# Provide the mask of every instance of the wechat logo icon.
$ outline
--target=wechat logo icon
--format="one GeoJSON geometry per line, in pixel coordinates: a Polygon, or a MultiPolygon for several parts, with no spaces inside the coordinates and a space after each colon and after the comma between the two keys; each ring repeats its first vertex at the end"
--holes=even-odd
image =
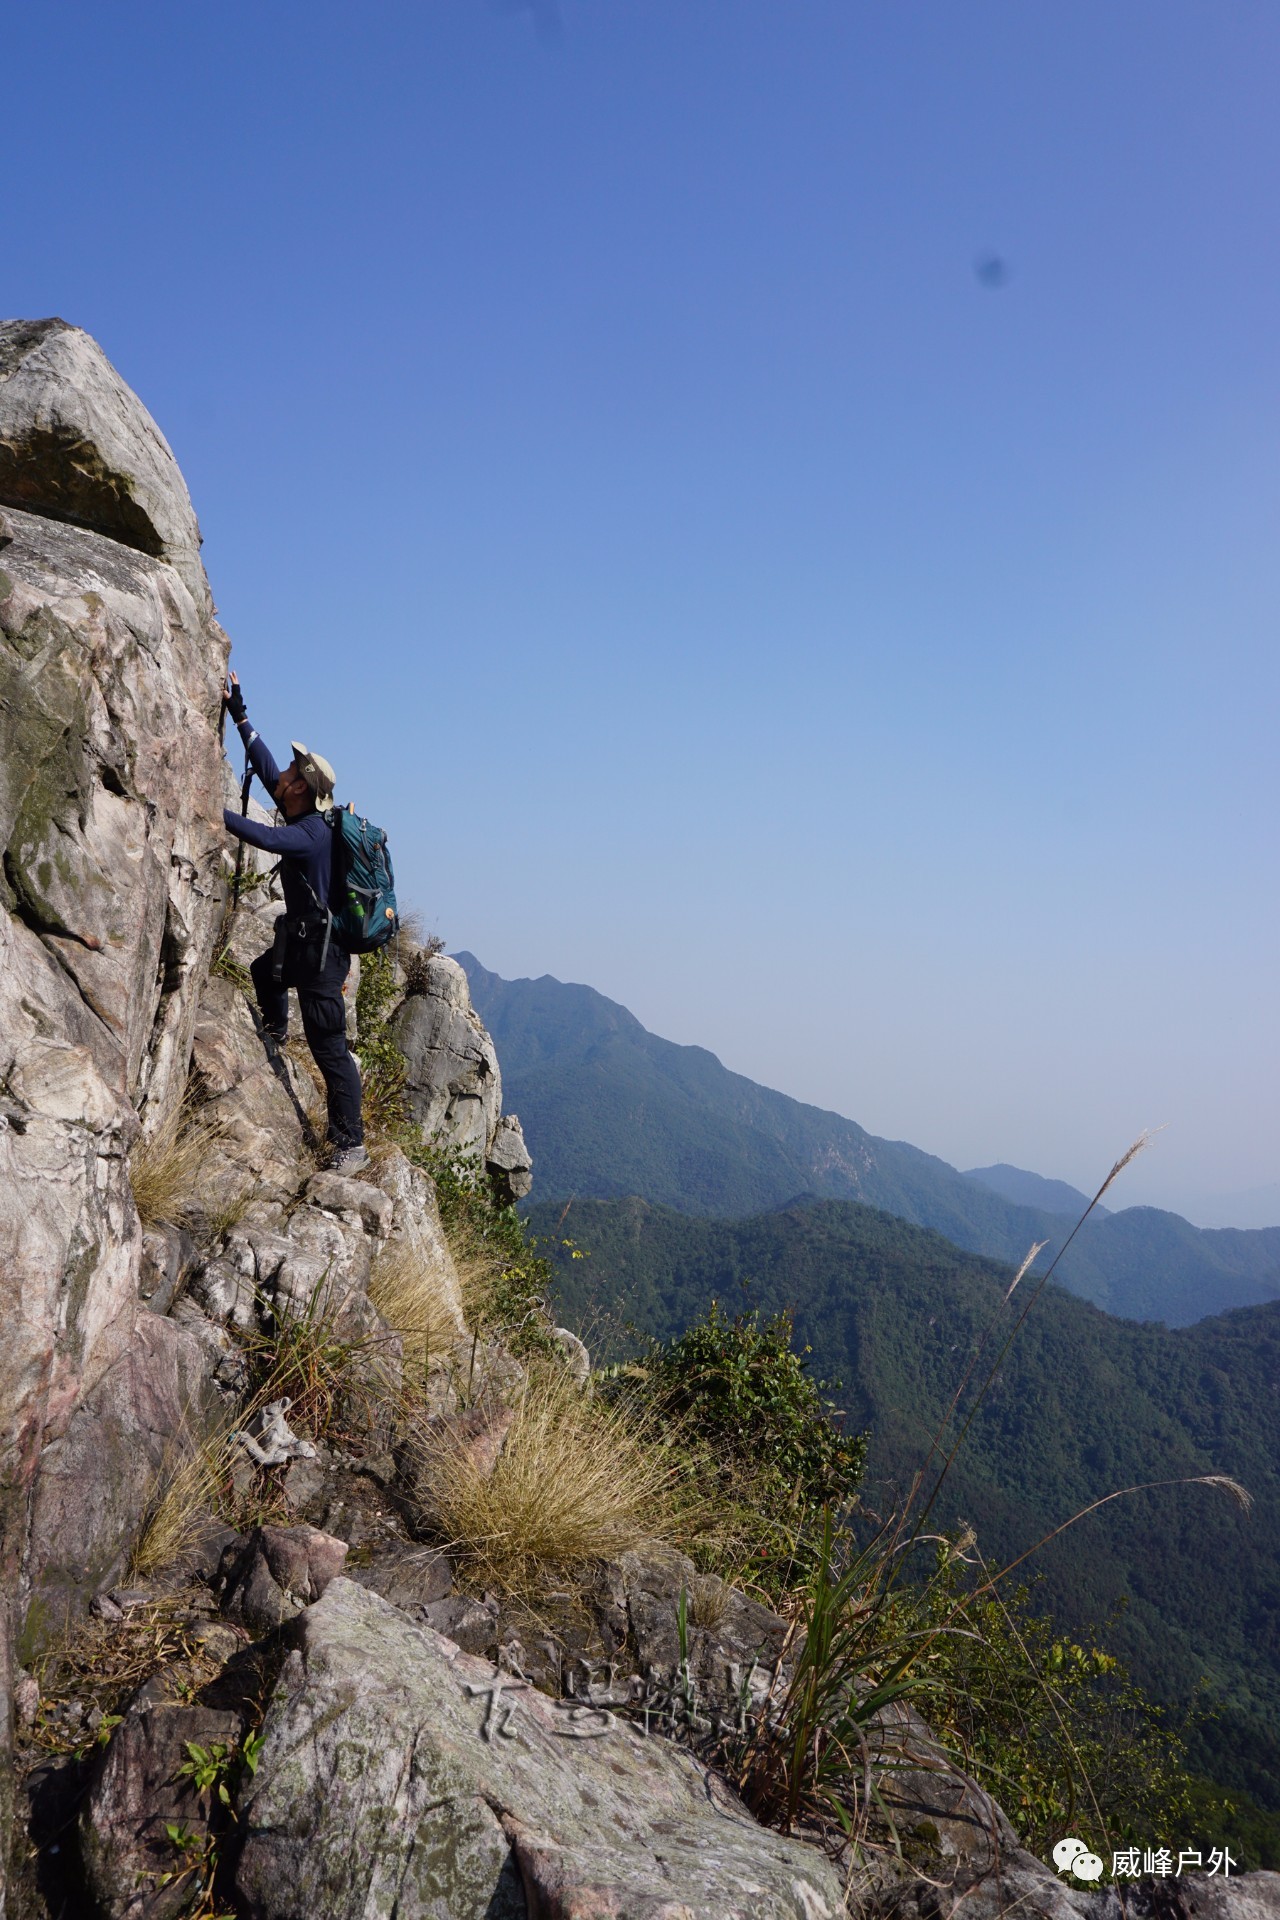
{"type": "Polygon", "coordinates": [[[1070,1870],[1074,1877],[1087,1882],[1098,1880],[1104,1871],[1103,1859],[1088,1849],[1086,1843],[1076,1837],[1067,1837],[1058,1842],[1053,1849],[1053,1859],[1059,1873],[1070,1870]]]}

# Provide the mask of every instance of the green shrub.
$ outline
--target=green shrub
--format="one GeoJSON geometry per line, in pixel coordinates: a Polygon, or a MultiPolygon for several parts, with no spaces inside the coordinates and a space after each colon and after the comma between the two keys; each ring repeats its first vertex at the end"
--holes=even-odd
{"type": "Polygon", "coordinates": [[[388,1026],[388,1014],[399,993],[389,946],[363,956],[356,995],[357,1037],[355,1051],[360,1062],[364,1124],[374,1139],[396,1140],[411,1126],[404,1057],[388,1026]]]}
{"type": "Polygon", "coordinates": [[[929,1644],[920,1667],[929,1695],[929,1724],[1003,1806],[1028,1849],[1043,1856],[1056,1840],[1083,1827],[1094,1839],[1097,1852],[1127,1843],[1150,1845],[1152,1834],[1191,1846],[1198,1832],[1186,1762],[1186,1742],[1195,1714],[1176,1715],[1150,1701],[1121,1664],[1086,1634],[1084,1645],[1064,1635],[1054,1620],[1034,1613],[1029,1589],[983,1591],[985,1571],[944,1545],[924,1595],[926,1615],[943,1630],[929,1644]]]}
{"type": "Polygon", "coordinates": [[[777,1599],[793,1584],[815,1549],[817,1520],[824,1509],[842,1511],[853,1504],[865,1461],[866,1436],[846,1434],[829,1393],[835,1389],[816,1380],[808,1370],[808,1350],[795,1350],[790,1315],[783,1313],[763,1321],[757,1313],[728,1317],[714,1301],[707,1314],[676,1340],[652,1347],[640,1362],[615,1366],[603,1378],[606,1392],[637,1400],[682,1436],[691,1487],[700,1497],[690,1505],[695,1521],[685,1543],[697,1560],[728,1577],[741,1579],[777,1599]]]}
{"type": "Polygon", "coordinates": [[[705,1317],[676,1340],[653,1351],[645,1364],[654,1393],[715,1449],[772,1478],[803,1506],[843,1508],[852,1502],[865,1463],[866,1437],[847,1435],[839,1424],[840,1412],[826,1396],[835,1386],[815,1380],[808,1370],[809,1349],[795,1350],[791,1316],[784,1312],[762,1322],[756,1311],[730,1319],[714,1301],[705,1317]]]}
{"type": "Polygon", "coordinates": [[[552,1268],[514,1207],[499,1200],[478,1155],[439,1142],[425,1143],[416,1135],[403,1140],[405,1154],[433,1179],[443,1227],[460,1277],[465,1318],[480,1333],[500,1336],[516,1356],[559,1351],[551,1337],[551,1316],[546,1302],[552,1268]]]}

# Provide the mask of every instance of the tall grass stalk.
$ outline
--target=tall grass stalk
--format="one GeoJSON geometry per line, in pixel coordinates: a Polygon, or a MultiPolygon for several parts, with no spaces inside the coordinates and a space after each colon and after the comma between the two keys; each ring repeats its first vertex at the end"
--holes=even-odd
{"type": "MultiPolygon", "coordinates": [[[[939,1683],[927,1670],[931,1657],[948,1638],[981,1641],[976,1609],[995,1595],[1016,1646],[1036,1671],[1027,1647],[998,1593],[1010,1575],[1062,1533],[1112,1501],[1163,1488],[1202,1485],[1226,1494],[1245,1513],[1252,1500],[1240,1483],[1222,1474],[1179,1476],[1118,1488],[1079,1508],[996,1573],[980,1562],[982,1577],[975,1589],[947,1598],[943,1577],[957,1550],[925,1530],[947,1475],[1013,1341],[1078,1232],[1118,1176],[1150,1140],[1145,1133],[1117,1160],[1008,1330],[945,1456],[945,1438],[1007,1306],[1042,1248],[1033,1246],[984,1331],[902,1504],[841,1572],[836,1566],[836,1538],[830,1515],[825,1515],[820,1551],[786,1650],[797,1649],[790,1678],[762,1704],[735,1767],[739,1788],[757,1816],[786,1830],[803,1820],[836,1827],[849,1839],[860,1840],[877,1793],[873,1773],[894,1765],[893,1734],[884,1717],[908,1692],[919,1698],[939,1683]],[[922,1585],[907,1578],[914,1548],[927,1544],[942,1548],[941,1573],[922,1585]],[[944,1456],[926,1498],[921,1500],[931,1461],[944,1456]]],[[[1067,1758],[1068,1796],[1074,1809],[1077,1791],[1087,1796],[1102,1834],[1107,1824],[1058,1701],[1040,1676],[1067,1758]]]]}
{"type": "MultiPolygon", "coordinates": [[[[1025,1299],[1025,1305],[1008,1332],[937,1475],[936,1480],[916,1524],[923,1527],[936,1502],[949,1471],[977,1413],[1017,1335],[1070,1246],[1121,1172],[1150,1144],[1154,1132],[1148,1128],[1118,1158],[1038,1282],[1025,1299]]],[[[950,1425],[1004,1309],[1047,1242],[1035,1243],[1024,1259],[993,1318],[988,1324],[956,1389],[949,1408],[932,1439],[904,1506],[904,1515],[912,1512],[932,1459],[941,1449],[944,1434],[950,1425]]]]}
{"type": "Polygon", "coordinates": [[[228,1476],[234,1449],[232,1437],[235,1422],[227,1418],[202,1438],[196,1439],[187,1420],[166,1446],[128,1563],[129,1579],[146,1578],[180,1561],[198,1543],[228,1476]]]}

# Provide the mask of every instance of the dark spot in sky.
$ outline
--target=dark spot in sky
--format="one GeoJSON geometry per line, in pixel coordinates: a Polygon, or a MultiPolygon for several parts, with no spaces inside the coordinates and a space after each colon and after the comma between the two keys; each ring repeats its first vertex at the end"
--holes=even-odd
{"type": "Polygon", "coordinates": [[[531,18],[536,38],[546,48],[560,48],[564,39],[564,28],[558,0],[491,0],[497,11],[508,15],[525,14],[531,18]]]}
{"type": "Polygon", "coordinates": [[[975,273],[981,285],[988,290],[999,290],[1007,285],[1010,277],[1010,268],[1008,262],[1001,256],[993,252],[986,252],[979,256],[975,263],[975,273]]]}

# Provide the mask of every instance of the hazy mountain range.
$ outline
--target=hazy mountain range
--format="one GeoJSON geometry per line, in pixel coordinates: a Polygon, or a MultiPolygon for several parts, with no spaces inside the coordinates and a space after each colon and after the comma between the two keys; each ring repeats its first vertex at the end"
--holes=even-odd
{"type": "MultiPolygon", "coordinates": [[[[465,951],[456,956],[467,971],[475,1006],[494,1038],[502,1066],[505,1106],[519,1114],[534,1161],[537,1201],[634,1196],[696,1216],[745,1217],[809,1196],[856,1200],[939,1232],[963,1248],[1019,1264],[1033,1241],[1048,1241],[1042,1266],[1061,1248],[1087,1200],[1072,1187],[1005,1164],[965,1173],[909,1144],[879,1139],[848,1118],[802,1103],[727,1070],[711,1052],[654,1036],[626,1009],[587,986],[561,983],[551,976],[506,982],[465,951]]],[[[1200,1229],[1172,1212],[1146,1207],[1094,1213],[1055,1274],[1065,1286],[1116,1316],[1185,1325],[1210,1314],[1280,1298],[1280,1229],[1200,1229]]]]}

